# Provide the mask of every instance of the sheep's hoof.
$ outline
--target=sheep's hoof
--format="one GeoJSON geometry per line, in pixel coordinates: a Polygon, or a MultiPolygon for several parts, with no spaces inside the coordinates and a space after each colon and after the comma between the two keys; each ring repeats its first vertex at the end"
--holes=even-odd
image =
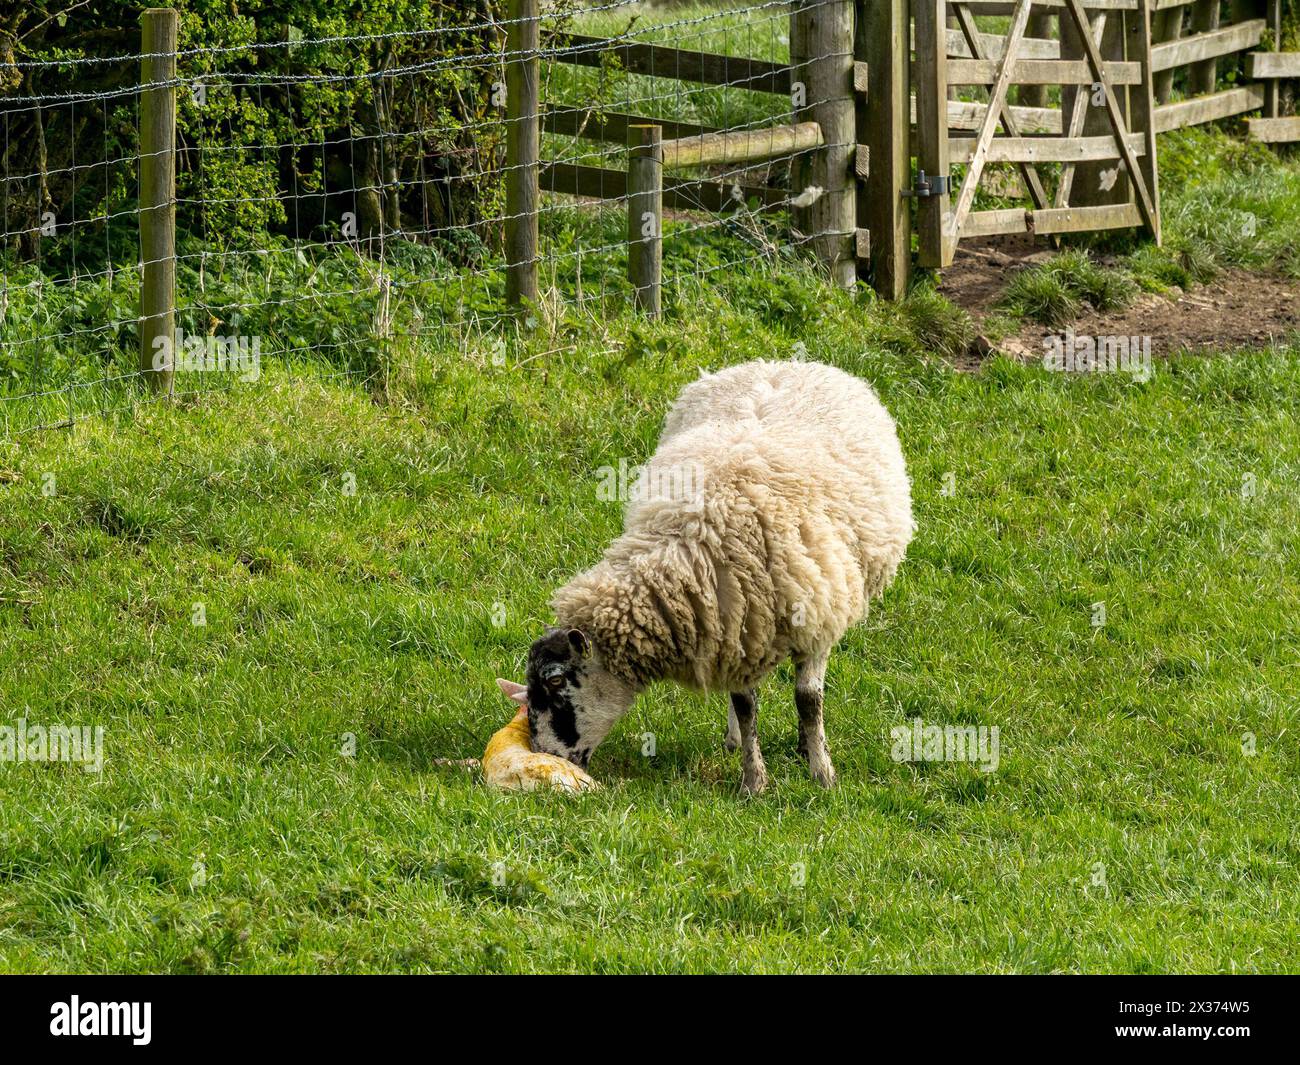
{"type": "Polygon", "coordinates": [[[762,794],[768,783],[765,767],[761,764],[754,768],[746,767],[743,774],[741,788],[741,794],[745,796],[756,796],[762,794]]]}
{"type": "Polygon", "coordinates": [[[837,777],[833,767],[829,764],[812,768],[811,773],[812,779],[818,784],[824,788],[829,789],[834,788],[837,782],[837,777]]]}
{"type": "Polygon", "coordinates": [[[728,751],[734,751],[738,749],[740,745],[740,739],[738,735],[734,736],[728,732],[724,739],[724,748],[728,751]]]}
{"type": "Polygon", "coordinates": [[[829,789],[835,786],[837,779],[829,754],[824,745],[816,756],[811,756],[807,758],[812,779],[823,788],[829,789]]]}

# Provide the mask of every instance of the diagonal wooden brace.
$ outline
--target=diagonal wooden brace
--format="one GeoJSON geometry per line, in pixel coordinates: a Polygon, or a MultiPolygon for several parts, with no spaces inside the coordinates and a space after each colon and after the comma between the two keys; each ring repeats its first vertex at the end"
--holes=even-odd
{"type": "MultiPolygon", "coordinates": [[[[982,39],[973,17],[965,4],[954,4],[953,9],[963,34],[974,58],[980,61],[987,58],[982,39]]],[[[1036,207],[1042,209],[1047,207],[1047,195],[1036,169],[1032,163],[1020,163],[1020,169],[1036,207]]],[[[1010,108],[1004,108],[1001,118],[1004,130],[1010,136],[1020,136],[1019,125],[1010,108]]]]}
{"type": "MultiPolygon", "coordinates": [[[[1109,80],[1096,42],[1089,31],[1087,18],[1080,0],[1065,0],[1082,42],[1086,59],[1097,83],[1101,85],[1113,133],[1133,187],[1140,214],[1158,241],[1160,232],[1158,217],[1152,197],[1134,151],[1128,140],[1128,129],[1109,80]]],[[[1149,62],[1144,65],[1143,80],[1146,91],[1150,91],[1152,73],[1149,62]]],[[[1139,10],[1137,17],[1144,17],[1147,12],[1139,10]]]]}
{"type": "Polygon", "coordinates": [[[1024,36],[1031,10],[1031,0],[1017,0],[1003,55],[998,65],[994,85],[990,88],[988,106],[976,140],[974,151],[950,220],[947,224],[947,238],[955,241],[971,208],[979,181],[988,156],[991,141],[1003,112],[1021,42],[1024,36]]]}
{"type": "MultiPolygon", "coordinates": [[[[1072,139],[1080,137],[1083,133],[1091,93],[1084,86],[1075,95],[1072,112],[1066,133],[1067,138],[1072,139]]],[[[1068,207],[1076,170],[1076,163],[1067,163],[1063,165],[1055,199],[1055,207],[1060,208],[1068,207]]],[[[1101,41],[1108,16],[1104,11],[1092,17],[1092,31],[1096,40],[1101,41]]]]}

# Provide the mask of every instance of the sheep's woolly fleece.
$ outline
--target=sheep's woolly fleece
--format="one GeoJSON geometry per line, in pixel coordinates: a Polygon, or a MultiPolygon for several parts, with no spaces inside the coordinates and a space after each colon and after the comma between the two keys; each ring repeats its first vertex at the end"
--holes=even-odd
{"type": "Polygon", "coordinates": [[[636,687],[667,678],[701,689],[747,691],[785,659],[825,655],[892,580],[914,531],[908,476],[893,420],[866,382],[820,363],[755,361],[703,377],[685,388],[669,412],[657,451],[643,471],[626,511],[624,533],[609,546],[602,560],[555,593],[553,604],[559,623],[586,631],[613,676],[636,687]]]}

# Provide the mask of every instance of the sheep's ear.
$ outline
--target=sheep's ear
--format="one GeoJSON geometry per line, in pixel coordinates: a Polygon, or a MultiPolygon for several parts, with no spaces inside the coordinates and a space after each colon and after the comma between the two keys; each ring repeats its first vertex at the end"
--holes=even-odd
{"type": "Polygon", "coordinates": [[[570,645],[580,658],[585,658],[589,656],[591,652],[591,644],[589,638],[580,629],[574,628],[567,631],[567,635],[570,645]]]}
{"type": "Polygon", "coordinates": [[[526,686],[507,680],[501,678],[497,678],[497,683],[502,692],[509,698],[522,705],[526,703],[527,695],[527,690],[526,686]]]}

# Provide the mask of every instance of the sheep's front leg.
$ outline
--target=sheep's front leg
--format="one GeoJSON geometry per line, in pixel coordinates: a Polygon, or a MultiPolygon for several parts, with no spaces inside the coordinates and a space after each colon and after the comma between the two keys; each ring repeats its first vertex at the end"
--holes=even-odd
{"type": "Polygon", "coordinates": [[[824,654],[796,662],[796,677],[795,700],[799,718],[799,752],[808,762],[812,778],[824,787],[829,788],[834,786],[836,779],[824,733],[823,713],[824,679],[828,656],[824,654]]]}
{"type": "Polygon", "coordinates": [[[748,691],[731,693],[731,706],[739,731],[743,765],[742,792],[749,795],[759,795],[766,787],[767,777],[765,766],[761,753],[757,733],[757,695],[754,689],[748,691]]]}

